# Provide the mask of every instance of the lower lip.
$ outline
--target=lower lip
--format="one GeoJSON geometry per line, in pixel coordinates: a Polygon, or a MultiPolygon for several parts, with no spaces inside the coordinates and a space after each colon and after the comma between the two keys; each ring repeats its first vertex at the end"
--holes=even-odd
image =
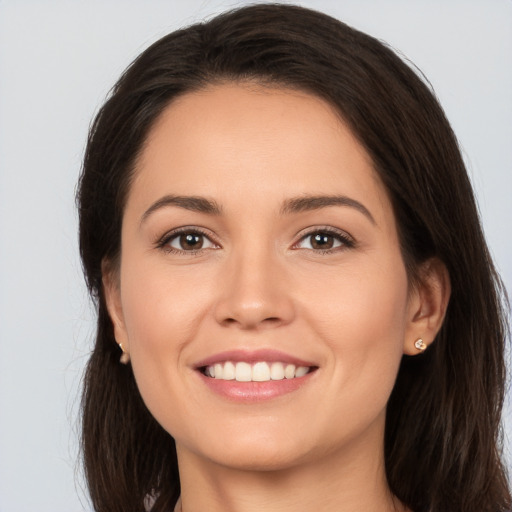
{"type": "Polygon", "coordinates": [[[241,382],[234,380],[225,380],[208,377],[198,371],[198,373],[203,382],[215,393],[232,401],[249,403],[270,400],[296,391],[308,383],[309,383],[315,371],[310,372],[304,376],[291,379],[273,380],[262,382],[241,382]]]}

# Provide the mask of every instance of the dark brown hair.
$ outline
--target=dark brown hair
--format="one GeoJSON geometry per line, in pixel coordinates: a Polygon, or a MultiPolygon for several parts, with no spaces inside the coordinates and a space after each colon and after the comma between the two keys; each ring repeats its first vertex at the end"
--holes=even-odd
{"type": "Polygon", "coordinates": [[[87,283],[98,309],[97,340],[84,377],[82,442],[84,463],[92,501],[97,512],[141,512],[153,496],[153,512],[172,511],[180,490],[174,441],[151,416],[139,395],[130,366],[121,365],[103,293],[102,262],[116,263],[120,250],[120,228],[135,161],[155,120],[170,102],[179,95],[222,81],[251,81],[310,92],[334,106],[369,153],[391,199],[398,224],[403,256],[411,280],[422,262],[434,255],[444,262],[450,275],[452,293],[445,321],[433,345],[422,356],[404,357],[387,409],[385,440],[386,472],[391,491],[415,512],[499,512],[511,506],[505,471],[500,458],[499,433],[505,380],[504,349],[507,328],[502,301],[504,292],[495,271],[481,230],[474,197],[454,134],[431,90],[391,49],[375,39],[321,13],[296,6],[266,4],[241,8],[167,35],[143,52],[122,75],[91,127],[77,196],[80,220],[80,250],[87,283]]]}

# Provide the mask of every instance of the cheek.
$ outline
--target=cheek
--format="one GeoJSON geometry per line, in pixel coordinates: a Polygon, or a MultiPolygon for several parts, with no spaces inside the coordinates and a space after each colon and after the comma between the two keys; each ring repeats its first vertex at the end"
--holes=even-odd
{"type": "Polygon", "coordinates": [[[384,267],[367,265],[363,272],[353,268],[346,272],[342,270],[324,281],[329,283],[328,292],[309,294],[303,306],[310,324],[315,326],[317,337],[324,340],[331,353],[332,392],[325,395],[330,401],[329,407],[338,412],[343,421],[352,414],[354,421],[369,421],[384,410],[395,381],[403,351],[407,311],[407,276],[399,258],[397,263],[384,267]]]}
{"type": "Polygon", "coordinates": [[[188,383],[190,369],[186,363],[190,361],[190,354],[198,338],[207,339],[212,327],[211,313],[217,295],[222,286],[224,271],[214,262],[195,265],[183,265],[171,264],[161,255],[153,255],[133,247],[132,242],[132,250],[127,250],[121,264],[121,300],[132,365],[137,384],[145,403],[162,425],[171,425],[170,421],[162,418],[171,408],[170,403],[180,403],[180,407],[188,406],[184,401],[183,383],[188,383]]]}
{"type": "Polygon", "coordinates": [[[198,273],[171,271],[162,264],[131,265],[128,260],[122,270],[122,288],[121,293],[123,310],[130,342],[130,350],[133,355],[157,354],[158,350],[174,350],[177,343],[185,343],[193,337],[204,310],[203,304],[208,300],[209,294],[207,287],[208,280],[198,278],[198,273]]]}
{"type": "Polygon", "coordinates": [[[207,288],[208,280],[198,279],[197,273],[186,275],[173,269],[172,275],[166,266],[136,263],[126,259],[121,268],[121,298],[132,366],[138,386],[145,403],[156,418],[160,419],[162,412],[169,409],[169,404],[180,401],[180,396],[174,396],[174,391],[180,389],[180,382],[186,369],[182,363],[182,358],[187,346],[197,335],[197,331],[208,308],[206,304],[210,293],[207,288]]]}
{"type": "Polygon", "coordinates": [[[178,408],[183,409],[182,396],[186,394],[180,385],[183,369],[180,364],[180,356],[184,342],[193,337],[196,329],[193,302],[186,294],[178,293],[173,284],[164,279],[157,277],[154,271],[139,267],[135,270],[126,265],[122,291],[123,309],[131,359],[131,363],[138,389],[145,404],[153,417],[173,436],[180,423],[176,414],[177,403],[182,405],[178,408]]]}
{"type": "Polygon", "coordinates": [[[316,272],[313,279],[303,276],[302,280],[306,282],[301,297],[302,308],[309,317],[310,322],[315,323],[333,343],[333,349],[343,350],[344,346],[362,349],[365,345],[376,346],[402,341],[407,307],[408,283],[405,268],[399,255],[389,256],[388,261],[377,261],[367,258],[356,264],[329,268],[316,272]],[[329,337],[329,332],[337,335],[329,337]],[[340,343],[335,343],[338,338],[340,343]]]}

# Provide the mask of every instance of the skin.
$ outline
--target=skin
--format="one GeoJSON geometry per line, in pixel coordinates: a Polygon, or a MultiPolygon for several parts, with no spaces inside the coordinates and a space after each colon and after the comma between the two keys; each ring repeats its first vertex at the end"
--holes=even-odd
{"type": "Polygon", "coordinates": [[[355,511],[405,510],[389,491],[384,472],[383,441],[386,407],[403,353],[415,354],[414,341],[420,337],[429,345],[441,325],[450,289],[445,269],[438,261],[429,261],[421,271],[421,284],[410,286],[400,250],[395,221],[389,198],[365,150],[328,104],[310,94],[249,84],[226,83],[182,96],[169,105],[151,131],[138,163],[123,217],[121,263],[116,272],[104,274],[107,302],[118,341],[129,354],[141,395],[154,417],[177,441],[183,511],[355,511]],[[318,368],[299,389],[272,399],[247,404],[229,400],[206,387],[195,366],[203,358],[231,349],[276,349],[312,363],[318,368]],[[335,205],[283,213],[285,201],[310,196],[345,196],[364,205],[369,215],[353,205],[335,205]],[[153,206],[167,194],[207,198],[223,210],[218,214],[194,211],[177,205],[153,206]],[[201,250],[192,251],[168,234],[183,226],[199,228],[206,234],[201,250]],[[312,246],[311,235],[336,230],[325,239],[335,247],[325,252],[312,246]]]}

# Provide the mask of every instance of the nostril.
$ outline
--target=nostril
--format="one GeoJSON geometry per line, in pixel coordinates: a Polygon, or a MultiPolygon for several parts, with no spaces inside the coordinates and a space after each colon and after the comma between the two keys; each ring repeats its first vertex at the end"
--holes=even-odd
{"type": "Polygon", "coordinates": [[[246,297],[239,295],[242,292],[227,294],[219,299],[215,307],[214,315],[218,323],[226,327],[231,327],[236,326],[243,329],[274,328],[288,323],[294,318],[294,308],[289,298],[284,294],[266,297],[253,297],[245,288],[246,297]]]}
{"type": "Polygon", "coordinates": [[[235,318],[229,317],[222,320],[222,324],[225,326],[238,325],[242,328],[248,329],[257,328],[258,326],[262,326],[275,327],[281,324],[283,321],[282,319],[276,316],[277,317],[268,317],[261,320],[253,319],[248,319],[246,318],[242,321],[238,320],[235,318]]]}

